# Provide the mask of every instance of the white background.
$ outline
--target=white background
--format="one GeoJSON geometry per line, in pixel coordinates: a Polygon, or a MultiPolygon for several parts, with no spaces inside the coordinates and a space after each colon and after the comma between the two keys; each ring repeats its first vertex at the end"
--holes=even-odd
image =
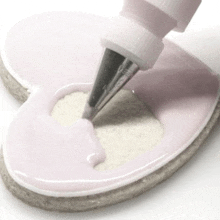
{"type": "MultiPolygon", "coordinates": [[[[108,220],[112,219],[125,220],[146,220],[148,219],[155,220],[220,220],[220,121],[218,121],[215,128],[204,145],[200,148],[198,152],[188,163],[169,179],[146,193],[130,201],[93,211],[82,213],[64,213],[50,212],[31,207],[23,203],[13,196],[8,192],[0,179],[0,220],[56,220],[60,219],[65,220],[75,219],[79,220],[96,219],[108,220]]],[[[173,33],[168,37],[196,56],[217,72],[220,73],[220,0],[203,0],[202,4],[187,30],[185,34],[179,34],[173,33]]],[[[35,1],[31,0],[27,1],[23,0],[5,0],[0,2],[0,32],[3,33],[5,25],[9,25],[18,20],[29,15],[40,12],[58,10],[75,10],[92,11],[99,14],[112,15],[117,13],[121,5],[122,0],[88,0],[68,1],[64,0],[52,1],[41,0],[35,1]]],[[[20,105],[5,89],[0,81],[0,142],[3,142],[6,132],[7,127],[20,105]]]]}

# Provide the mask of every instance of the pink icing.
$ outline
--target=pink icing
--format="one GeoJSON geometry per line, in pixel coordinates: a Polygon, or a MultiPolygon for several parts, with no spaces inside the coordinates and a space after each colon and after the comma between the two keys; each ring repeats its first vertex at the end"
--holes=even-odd
{"type": "Polygon", "coordinates": [[[163,125],[165,132],[163,139],[152,151],[146,153],[114,170],[99,172],[93,169],[94,165],[105,159],[105,154],[94,133],[93,126],[89,121],[81,119],[71,127],[63,127],[53,120],[50,115],[51,110],[58,99],[73,91],[86,91],[90,89],[101,55],[102,49],[99,44],[99,38],[106,29],[109,20],[93,16],[67,12],[54,12],[34,16],[24,20],[14,26],[8,33],[2,54],[6,66],[14,77],[21,82],[28,85],[32,92],[30,97],[23,105],[9,128],[7,140],[3,150],[6,166],[11,176],[20,184],[36,192],[47,195],[60,196],[79,196],[108,191],[135,181],[144,176],[148,175],[174,158],[185,149],[186,149],[204,127],[211,116],[218,100],[219,83],[216,75],[212,74],[208,68],[170,42],[165,42],[165,49],[153,70],[138,73],[127,86],[128,89],[133,89],[139,97],[143,99],[151,108],[153,112],[163,125]]]}

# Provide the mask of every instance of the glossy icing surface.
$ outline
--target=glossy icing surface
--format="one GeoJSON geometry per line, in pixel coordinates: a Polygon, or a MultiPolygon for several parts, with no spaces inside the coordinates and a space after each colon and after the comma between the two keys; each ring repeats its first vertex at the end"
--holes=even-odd
{"type": "Polygon", "coordinates": [[[147,73],[141,72],[127,85],[128,89],[134,90],[137,95],[149,105],[155,115],[164,126],[164,139],[152,150],[114,170],[99,172],[93,169],[94,165],[105,160],[105,154],[95,134],[91,123],[82,119],[72,126],[64,128],[51,118],[50,113],[56,102],[65,95],[75,91],[89,91],[102,53],[102,49],[99,44],[99,36],[105,31],[109,20],[93,16],[66,12],[55,12],[34,16],[22,21],[14,26],[8,33],[2,55],[5,65],[15,78],[31,89],[32,93],[28,100],[23,105],[9,128],[7,140],[3,150],[6,166],[11,176],[20,184],[36,192],[48,195],[59,196],[81,196],[108,191],[135,181],[151,173],[171,160],[188,147],[204,127],[211,116],[217,102],[219,85],[217,76],[211,73],[209,69],[174,45],[169,42],[165,42],[165,49],[154,68],[147,73]]]}

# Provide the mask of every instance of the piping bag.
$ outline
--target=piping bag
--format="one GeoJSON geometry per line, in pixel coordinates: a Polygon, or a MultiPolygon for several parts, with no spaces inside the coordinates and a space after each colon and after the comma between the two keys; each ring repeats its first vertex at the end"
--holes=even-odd
{"type": "Polygon", "coordinates": [[[153,67],[164,47],[163,38],[172,30],[184,32],[187,26],[195,13],[201,2],[201,0],[124,0],[123,8],[118,17],[113,18],[108,32],[101,40],[101,44],[105,49],[97,75],[87,103],[86,103],[82,117],[92,121],[93,119],[98,113],[114,96],[117,92],[121,90],[126,83],[140,70],[147,70],[153,68],[153,67]]]}

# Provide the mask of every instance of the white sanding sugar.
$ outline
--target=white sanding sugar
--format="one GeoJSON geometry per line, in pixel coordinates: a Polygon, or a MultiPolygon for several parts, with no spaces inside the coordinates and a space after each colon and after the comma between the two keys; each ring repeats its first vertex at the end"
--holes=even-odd
{"type": "MultiPolygon", "coordinates": [[[[106,158],[105,162],[98,165],[94,168],[100,171],[114,169],[127,162],[144,153],[153,149],[159,142],[162,138],[163,134],[163,127],[161,124],[148,109],[145,103],[140,100],[133,92],[126,90],[121,90],[100,112],[96,117],[93,122],[96,133],[106,153],[106,158]]],[[[81,92],[76,92],[66,96],[58,101],[54,107],[51,114],[54,119],[64,126],[69,126],[71,125],[82,116],[83,110],[88,97],[88,94],[81,92]]]]}

